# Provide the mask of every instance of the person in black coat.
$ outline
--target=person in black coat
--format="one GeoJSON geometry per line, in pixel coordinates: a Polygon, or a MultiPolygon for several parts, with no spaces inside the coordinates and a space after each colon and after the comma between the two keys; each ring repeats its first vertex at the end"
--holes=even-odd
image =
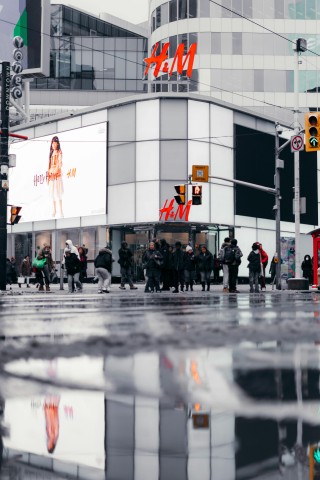
{"type": "Polygon", "coordinates": [[[304,258],[303,263],[302,261],[301,268],[303,273],[303,277],[309,280],[309,284],[312,285],[313,283],[313,263],[311,258],[310,255],[305,255],[304,258]]]}
{"type": "Polygon", "coordinates": [[[184,257],[184,278],[186,287],[186,291],[188,291],[190,285],[190,291],[193,291],[193,285],[195,280],[196,274],[196,258],[192,248],[190,245],[187,245],[186,250],[184,257]]]}
{"type": "Polygon", "coordinates": [[[65,263],[64,263],[67,274],[68,284],[68,292],[71,293],[79,291],[82,291],[82,285],[79,279],[80,275],[80,261],[78,256],[69,249],[67,247],[64,252],[65,252],[65,263]],[[74,284],[75,286],[74,291],[73,288],[74,284]]]}
{"type": "Polygon", "coordinates": [[[137,287],[133,285],[132,276],[133,254],[128,245],[126,241],[121,242],[121,247],[118,252],[119,256],[118,262],[120,265],[121,280],[121,284],[119,288],[123,290],[127,287],[125,287],[126,280],[128,284],[129,282],[130,289],[137,289],[137,287]]]}
{"type": "Polygon", "coordinates": [[[169,291],[172,284],[171,275],[172,277],[172,255],[170,251],[170,247],[168,243],[167,243],[165,239],[161,239],[160,242],[160,252],[163,258],[163,262],[161,270],[162,291],[169,291]]]}
{"type": "Polygon", "coordinates": [[[249,275],[250,293],[259,293],[259,275],[261,275],[262,271],[261,257],[259,248],[259,244],[255,243],[252,246],[252,250],[249,254],[247,258],[248,261],[249,275]]]}
{"type": "Polygon", "coordinates": [[[98,293],[109,293],[110,291],[111,280],[112,264],[114,260],[112,256],[111,250],[107,247],[100,249],[98,254],[94,261],[95,271],[96,275],[99,279],[98,284],[98,293]]]}
{"type": "Polygon", "coordinates": [[[211,272],[213,268],[213,257],[211,253],[206,247],[205,245],[202,245],[199,253],[196,258],[198,268],[201,278],[202,291],[205,291],[205,286],[207,283],[207,291],[211,290],[210,289],[210,282],[211,272]]]}
{"type": "Polygon", "coordinates": [[[145,288],[145,293],[154,292],[155,290],[158,294],[160,291],[160,283],[161,267],[163,262],[163,258],[160,250],[155,250],[155,242],[150,242],[148,250],[146,250],[143,256],[143,263],[146,270],[147,282],[145,288]]]}
{"type": "Polygon", "coordinates": [[[184,291],[184,253],[181,248],[182,246],[180,241],[175,242],[175,250],[172,255],[173,272],[173,276],[174,288],[173,293],[179,293],[179,283],[180,285],[181,291],[184,291]]]}

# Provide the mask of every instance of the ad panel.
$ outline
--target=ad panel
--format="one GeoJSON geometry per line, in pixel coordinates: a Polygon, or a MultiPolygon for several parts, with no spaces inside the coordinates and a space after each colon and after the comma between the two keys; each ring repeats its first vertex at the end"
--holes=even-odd
{"type": "Polygon", "coordinates": [[[49,0],[0,0],[0,61],[4,61],[13,62],[13,51],[14,47],[12,41],[15,36],[22,36],[24,43],[22,49],[23,57],[22,61],[23,69],[22,75],[31,76],[47,76],[49,72],[50,27],[50,5],[49,0]]]}
{"type": "Polygon", "coordinates": [[[16,167],[10,169],[9,176],[10,185],[8,199],[8,204],[22,207],[20,222],[27,222],[61,218],[106,214],[106,122],[95,125],[58,133],[14,144],[10,148],[10,154],[16,154],[16,167]]]}

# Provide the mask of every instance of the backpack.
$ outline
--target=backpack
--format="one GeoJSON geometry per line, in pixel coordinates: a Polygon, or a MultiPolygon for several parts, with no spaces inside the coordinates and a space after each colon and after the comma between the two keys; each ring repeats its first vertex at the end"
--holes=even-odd
{"type": "Polygon", "coordinates": [[[227,264],[231,264],[234,262],[235,258],[235,251],[231,246],[228,246],[224,247],[224,256],[223,263],[227,264]]]}

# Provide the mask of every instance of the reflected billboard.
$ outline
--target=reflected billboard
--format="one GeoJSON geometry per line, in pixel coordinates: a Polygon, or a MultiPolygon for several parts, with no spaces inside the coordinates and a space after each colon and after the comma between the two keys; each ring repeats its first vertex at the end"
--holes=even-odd
{"type": "Polygon", "coordinates": [[[16,167],[10,168],[9,177],[9,185],[8,204],[22,206],[20,223],[25,222],[64,218],[98,215],[106,213],[106,169],[107,127],[106,122],[94,125],[57,133],[10,145],[10,154],[16,154],[16,167]]]}
{"type": "Polygon", "coordinates": [[[12,41],[15,36],[21,36],[24,41],[24,45],[21,50],[23,54],[23,61],[22,59],[23,70],[22,75],[27,77],[40,76],[49,76],[50,44],[50,0],[0,0],[0,61],[13,62],[13,53],[14,47],[12,41]]]}

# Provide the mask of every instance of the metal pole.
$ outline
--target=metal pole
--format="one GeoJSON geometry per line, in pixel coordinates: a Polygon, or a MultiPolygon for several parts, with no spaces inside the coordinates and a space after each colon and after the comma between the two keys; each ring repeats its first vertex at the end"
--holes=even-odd
{"type": "MultiPolygon", "coordinates": [[[[300,279],[300,264],[301,266],[300,257],[300,175],[299,154],[299,150],[294,153],[294,204],[295,226],[295,277],[300,279]]],[[[298,45],[295,50],[294,73],[294,132],[297,136],[300,132],[299,121],[299,50],[298,45]]]]}
{"type": "Polygon", "coordinates": [[[10,62],[2,62],[1,93],[1,114],[0,159],[0,237],[0,290],[6,290],[6,269],[7,247],[7,189],[2,189],[2,183],[3,175],[2,177],[3,166],[7,172],[9,163],[8,150],[9,124],[10,92],[10,62]]]}
{"type": "Polygon", "coordinates": [[[276,232],[276,249],[278,257],[278,262],[276,265],[276,289],[281,290],[281,251],[280,228],[280,223],[281,219],[280,216],[280,202],[281,198],[280,193],[280,170],[282,161],[279,158],[279,138],[278,123],[276,123],[275,128],[276,132],[275,133],[275,188],[276,192],[275,197],[275,210],[276,232]]]}

